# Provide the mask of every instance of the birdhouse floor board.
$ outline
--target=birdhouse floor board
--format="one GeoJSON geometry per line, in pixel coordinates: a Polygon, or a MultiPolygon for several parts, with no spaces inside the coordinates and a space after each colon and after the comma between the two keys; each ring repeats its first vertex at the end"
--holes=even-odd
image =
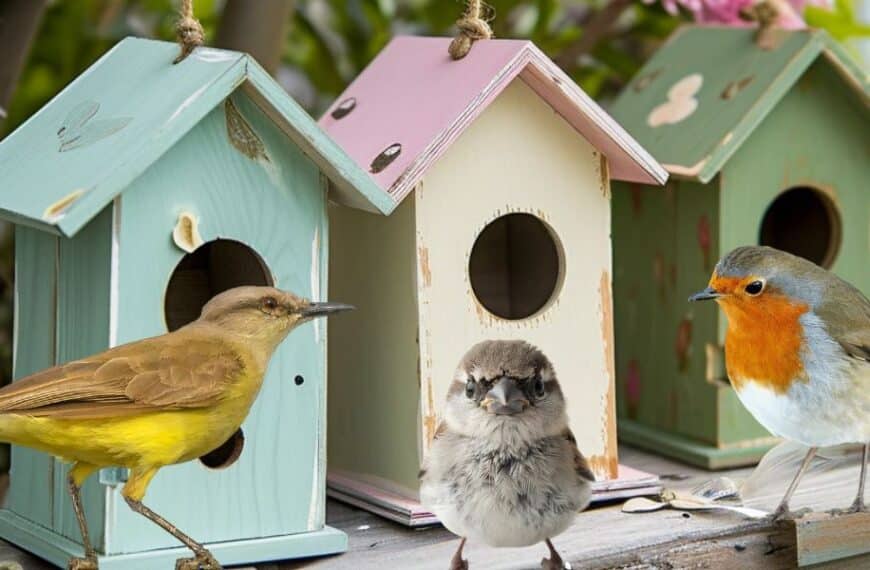
{"type": "Polygon", "coordinates": [[[728,447],[718,447],[693,439],[658,429],[621,417],[618,423],[618,437],[621,442],[647,449],[702,468],[714,470],[727,469],[756,464],[766,452],[772,448],[779,441],[776,437],[760,438],[754,443],[745,443],[728,447]]]}

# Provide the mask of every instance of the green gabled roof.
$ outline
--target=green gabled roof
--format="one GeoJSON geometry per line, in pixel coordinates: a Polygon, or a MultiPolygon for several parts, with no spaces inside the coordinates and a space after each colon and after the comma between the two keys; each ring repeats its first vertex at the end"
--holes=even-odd
{"type": "Polygon", "coordinates": [[[706,182],[712,179],[759,124],[819,56],[833,65],[844,79],[845,88],[854,90],[868,108],[868,80],[866,74],[833,39],[821,30],[777,31],[779,42],[775,50],[760,49],[755,41],[756,29],[700,26],[686,26],[679,29],[654,55],[620,95],[609,110],[634,138],[654,156],[673,176],[706,182]],[[669,92],[678,84],[675,95],[684,100],[673,107],[662,108],[669,100],[669,92]],[[697,105],[692,111],[693,103],[687,97],[696,98],[697,105]],[[696,94],[690,94],[700,84],[696,94]]]}
{"type": "Polygon", "coordinates": [[[388,195],[318,127],[316,123],[251,57],[241,53],[200,47],[178,65],[172,63],[178,52],[177,44],[130,38],[120,42],[0,144],[0,217],[71,237],[76,233],[187,132],[237,88],[242,88],[301,150],[312,159],[331,181],[339,199],[356,207],[388,213],[394,206],[388,195]]]}

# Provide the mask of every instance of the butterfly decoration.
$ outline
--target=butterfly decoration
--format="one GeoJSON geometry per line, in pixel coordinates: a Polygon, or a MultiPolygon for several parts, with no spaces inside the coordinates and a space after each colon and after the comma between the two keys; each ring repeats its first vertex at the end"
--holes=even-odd
{"type": "Polygon", "coordinates": [[[99,103],[92,101],[85,101],[75,106],[67,115],[57,134],[60,141],[59,152],[64,152],[91,144],[115,133],[125,127],[133,119],[129,117],[121,117],[105,119],[93,119],[99,109],[99,103]]]}

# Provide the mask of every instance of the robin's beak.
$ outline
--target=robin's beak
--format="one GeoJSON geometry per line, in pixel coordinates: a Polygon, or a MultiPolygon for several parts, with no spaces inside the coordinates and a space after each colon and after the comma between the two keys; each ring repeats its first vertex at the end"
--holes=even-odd
{"type": "Polygon", "coordinates": [[[707,288],[689,297],[688,301],[691,302],[709,300],[714,300],[723,296],[722,294],[718,292],[712,287],[707,287],[707,288]]]}
{"type": "Polygon", "coordinates": [[[332,314],[352,310],[356,308],[351,305],[331,302],[311,302],[299,311],[299,314],[304,318],[314,318],[327,316],[332,314]]]}
{"type": "Polygon", "coordinates": [[[497,415],[513,415],[522,412],[528,407],[529,403],[522,391],[517,385],[516,381],[511,378],[503,377],[490,389],[482,403],[486,408],[488,412],[497,415]]]}

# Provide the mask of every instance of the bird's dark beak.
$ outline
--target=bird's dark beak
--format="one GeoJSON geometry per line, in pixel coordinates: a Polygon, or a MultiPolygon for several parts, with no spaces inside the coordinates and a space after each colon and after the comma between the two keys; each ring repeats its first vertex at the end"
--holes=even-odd
{"type": "Polygon", "coordinates": [[[500,415],[511,415],[519,413],[525,410],[530,403],[518,386],[515,380],[507,377],[502,377],[488,392],[482,403],[486,408],[489,413],[500,415]]]}
{"type": "Polygon", "coordinates": [[[356,309],[351,305],[332,302],[312,302],[302,309],[300,311],[300,315],[305,318],[314,318],[327,316],[332,314],[356,309]]]}
{"type": "Polygon", "coordinates": [[[707,287],[707,288],[689,297],[688,301],[692,302],[708,300],[714,300],[723,296],[721,294],[711,287],[707,287]]]}

